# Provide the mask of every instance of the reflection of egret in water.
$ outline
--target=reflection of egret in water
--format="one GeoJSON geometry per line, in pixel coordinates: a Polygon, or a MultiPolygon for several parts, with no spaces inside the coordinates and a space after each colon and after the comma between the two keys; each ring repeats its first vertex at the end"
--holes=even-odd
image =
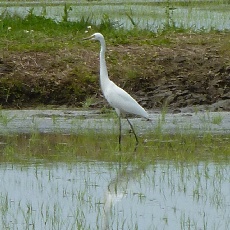
{"type": "Polygon", "coordinates": [[[103,224],[102,229],[105,230],[112,229],[109,225],[109,218],[112,214],[112,209],[113,205],[122,200],[122,198],[129,192],[127,192],[130,188],[132,184],[132,183],[136,182],[137,177],[143,172],[144,172],[144,168],[126,169],[128,168],[124,169],[120,172],[118,172],[117,176],[113,179],[112,179],[108,185],[107,190],[105,193],[104,202],[104,211],[103,224]]]}

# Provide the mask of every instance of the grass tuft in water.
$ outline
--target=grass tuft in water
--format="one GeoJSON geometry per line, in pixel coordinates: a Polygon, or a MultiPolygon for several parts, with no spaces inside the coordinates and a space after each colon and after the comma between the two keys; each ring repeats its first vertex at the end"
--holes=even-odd
{"type": "Polygon", "coordinates": [[[136,147],[132,134],[124,135],[122,142],[122,148],[120,152],[117,140],[117,135],[113,134],[108,134],[88,133],[76,135],[77,134],[44,134],[34,133],[30,135],[15,135],[6,137],[2,136],[0,141],[5,144],[2,147],[2,160],[9,161],[27,160],[31,158],[42,159],[46,159],[50,161],[72,161],[72,159],[83,159],[91,161],[98,160],[96,161],[119,162],[127,163],[129,162],[145,164],[153,164],[156,160],[165,159],[171,160],[177,162],[197,162],[207,158],[211,161],[219,161],[229,159],[230,155],[229,135],[224,137],[210,134],[199,135],[195,134],[163,134],[161,131],[147,136],[144,142],[142,142],[136,147]]]}

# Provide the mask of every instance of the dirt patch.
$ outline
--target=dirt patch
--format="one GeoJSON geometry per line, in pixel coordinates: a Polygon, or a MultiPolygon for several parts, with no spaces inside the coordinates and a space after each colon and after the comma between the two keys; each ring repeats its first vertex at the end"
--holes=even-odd
{"type": "MultiPolygon", "coordinates": [[[[127,91],[139,101],[145,108],[152,109],[158,109],[165,105],[174,110],[187,107],[196,107],[209,105],[209,110],[230,110],[230,52],[228,51],[230,47],[230,33],[221,33],[213,35],[173,35],[170,39],[170,44],[165,46],[145,45],[124,45],[116,46],[108,45],[107,58],[107,63],[111,79],[127,91]]],[[[56,52],[9,52],[0,62],[0,102],[3,108],[15,107],[19,108],[32,107],[39,105],[54,105],[58,106],[63,105],[80,107],[85,105],[85,101],[90,98],[94,98],[93,103],[89,106],[96,107],[101,107],[104,103],[99,86],[99,62],[98,57],[99,45],[97,50],[89,46],[86,50],[79,46],[73,49],[63,49],[56,52]]]]}

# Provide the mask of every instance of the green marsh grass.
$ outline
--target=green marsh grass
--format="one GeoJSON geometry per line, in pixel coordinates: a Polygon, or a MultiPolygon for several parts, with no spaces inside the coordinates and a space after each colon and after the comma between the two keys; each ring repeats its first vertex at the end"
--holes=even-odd
{"type": "Polygon", "coordinates": [[[31,157],[40,158],[46,158],[52,161],[71,161],[72,158],[76,158],[88,160],[97,160],[111,162],[117,162],[121,161],[125,163],[131,162],[145,164],[153,164],[157,160],[165,159],[174,161],[178,163],[187,162],[197,162],[205,160],[210,161],[216,161],[216,162],[229,159],[230,155],[230,146],[229,142],[230,136],[225,136],[208,134],[198,135],[196,133],[190,134],[165,134],[156,130],[156,134],[146,134],[135,151],[135,141],[132,136],[132,134],[124,134],[122,141],[122,149],[120,153],[119,150],[117,140],[117,134],[103,134],[95,132],[91,133],[73,134],[62,134],[58,133],[54,134],[44,134],[36,133],[30,134],[12,135],[8,137],[1,136],[2,150],[2,156],[6,161],[8,160],[26,159],[31,157]]]}
{"type": "Polygon", "coordinates": [[[222,123],[223,119],[224,118],[220,115],[222,114],[218,114],[218,115],[212,118],[212,123],[215,124],[220,125],[222,123]]]}

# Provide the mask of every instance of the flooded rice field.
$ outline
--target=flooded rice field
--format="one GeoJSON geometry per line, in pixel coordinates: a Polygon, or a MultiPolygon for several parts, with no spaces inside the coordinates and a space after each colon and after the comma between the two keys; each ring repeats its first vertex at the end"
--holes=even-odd
{"type": "Polygon", "coordinates": [[[49,110],[2,110],[0,117],[0,184],[0,229],[131,229],[229,229],[230,221],[230,196],[229,192],[230,176],[230,118],[229,113],[211,113],[207,112],[176,114],[150,113],[152,123],[135,117],[130,119],[134,126],[140,139],[139,145],[135,149],[135,139],[129,131],[128,125],[123,119],[122,142],[122,147],[120,152],[117,144],[118,125],[117,120],[113,113],[109,114],[101,114],[97,111],[49,110]]]}
{"type": "Polygon", "coordinates": [[[133,166],[123,166],[120,170],[117,164],[101,162],[81,162],[75,161],[67,163],[49,163],[45,161],[39,163],[37,162],[25,165],[6,163],[1,163],[0,171],[1,179],[0,199],[1,205],[1,213],[0,226],[4,229],[224,229],[229,229],[230,220],[229,207],[230,203],[229,190],[229,181],[230,167],[225,163],[218,164],[201,162],[194,164],[185,164],[178,165],[172,162],[162,161],[144,168],[140,168],[133,166]]]}
{"type": "Polygon", "coordinates": [[[131,1],[121,2],[116,1],[102,2],[86,2],[82,1],[74,2],[69,1],[66,10],[65,7],[65,2],[52,1],[50,2],[27,2],[21,1],[19,4],[18,2],[12,3],[3,3],[0,7],[0,14],[8,12],[11,15],[19,15],[23,17],[31,13],[40,16],[44,16],[47,18],[51,18],[57,21],[62,21],[64,17],[70,21],[75,21],[80,20],[83,18],[86,20],[90,19],[97,24],[103,20],[113,22],[115,26],[127,29],[131,29],[134,27],[156,31],[161,30],[168,26],[172,26],[195,30],[209,30],[213,29],[220,30],[224,30],[229,29],[229,13],[230,5],[222,3],[209,5],[205,4],[195,5],[190,4],[186,6],[181,0],[181,5],[176,4],[172,1],[160,1],[166,4],[159,4],[149,1],[149,3],[144,1],[135,2],[131,1]]]}

